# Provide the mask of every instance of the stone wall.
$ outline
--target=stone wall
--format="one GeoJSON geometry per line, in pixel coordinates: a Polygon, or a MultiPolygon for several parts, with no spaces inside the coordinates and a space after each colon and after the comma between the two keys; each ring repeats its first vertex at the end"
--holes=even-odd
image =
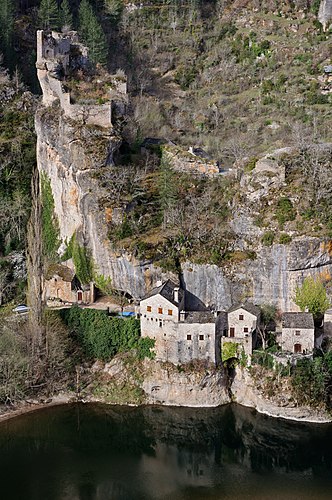
{"type": "MultiPolygon", "coordinates": [[[[251,363],[251,360],[253,348],[253,336],[251,332],[248,336],[244,337],[243,336],[239,337],[221,337],[221,350],[223,346],[223,345],[229,343],[234,343],[238,344],[238,346],[242,347],[244,352],[248,359],[248,365],[252,364],[251,363]]],[[[239,353],[239,348],[238,351],[239,353]]]]}
{"type": "Polygon", "coordinates": [[[49,75],[49,72],[45,69],[37,69],[38,78],[43,92],[43,104],[46,106],[51,106],[58,100],[60,101],[60,105],[65,115],[69,118],[87,125],[93,125],[107,128],[112,126],[111,103],[96,105],[71,104],[70,93],[65,91],[61,81],[49,75]]]}
{"type": "Polygon", "coordinates": [[[165,156],[169,161],[174,171],[189,173],[193,175],[215,176],[219,174],[219,168],[215,161],[201,158],[190,153],[182,150],[175,146],[164,146],[163,151],[165,156]]]}
{"type": "Polygon", "coordinates": [[[332,337],[332,309],[330,309],[326,311],[324,315],[324,336],[332,337]]]}
{"type": "Polygon", "coordinates": [[[314,337],[314,329],[294,328],[282,328],[281,346],[283,351],[291,352],[294,353],[294,344],[301,344],[301,352],[309,353],[313,351],[314,347],[315,338],[314,337]]]}

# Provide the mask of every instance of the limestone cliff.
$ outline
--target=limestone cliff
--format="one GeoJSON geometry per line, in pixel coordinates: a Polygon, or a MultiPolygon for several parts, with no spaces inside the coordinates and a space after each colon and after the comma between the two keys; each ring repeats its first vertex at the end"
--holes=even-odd
{"type": "MultiPolygon", "coordinates": [[[[140,261],[132,255],[115,251],[108,237],[108,229],[104,211],[99,207],[98,199],[102,198],[104,188],[98,178],[120,142],[120,137],[114,128],[105,128],[83,125],[65,117],[59,107],[47,108],[41,106],[36,114],[37,156],[39,170],[46,173],[51,183],[62,241],[69,241],[75,232],[79,234],[81,239],[91,250],[94,261],[99,273],[112,278],[113,286],[128,293],[138,300],[159,280],[164,278],[168,275],[150,261],[140,261]]],[[[183,282],[187,289],[207,304],[223,310],[233,303],[249,296],[255,303],[272,303],[287,311],[295,306],[292,302],[295,286],[308,274],[332,275],[332,256],[327,245],[318,238],[301,236],[286,245],[276,244],[266,247],[262,246],[257,235],[257,254],[254,260],[245,260],[225,269],[215,265],[183,263],[183,282]]],[[[235,229],[239,238],[248,238],[252,229],[252,238],[256,230],[246,213],[242,218],[234,218],[235,229]]]]}
{"type": "Polygon", "coordinates": [[[326,31],[329,27],[332,21],[332,1],[330,0],[322,0],[319,7],[318,18],[318,19],[321,23],[323,26],[324,31],[326,31]]]}
{"type": "MultiPolygon", "coordinates": [[[[35,125],[37,136],[37,158],[39,171],[48,177],[53,193],[55,213],[58,218],[62,250],[75,234],[81,244],[90,249],[96,273],[111,278],[113,287],[139,299],[160,280],[168,278],[173,273],[161,271],[153,258],[138,258],[137,254],[120,246],[116,248],[109,236],[109,209],[101,202],[108,197],[108,189],[118,190],[118,174],[112,169],[114,152],[119,148],[121,141],[121,119],[117,118],[115,98],[110,94],[108,104],[101,104],[100,114],[108,119],[99,120],[95,93],[101,84],[104,95],[108,95],[108,76],[102,75],[103,86],[99,77],[92,81],[90,76],[82,83],[89,86],[93,104],[87,103],[77,89],[70,77],[70,62],[72,41],[54,32],[51,37],[39,32],[40,41],[37,66],[44,96],[36,115],[35,125]],[[85,104],[71,104],[71,94],[66,90],[66,86],[74,85],[76,99],[85,104]],[[58,75],[60,66],[69,76],[63,81],[58,75]],[[90,108],[94,114],[89,118],[90,108]]],[[[222,266],[191,262],[182,258],[180,276],[183,286],[206,304],[219,310],[228,308],[232,303],[248,298],[256,303],[271,303],[283,310],[291,310],[295,307],[292,301],[295,287],[306,275],[323,273],[326,278],[332,275],[332,258],[331,245],[313,236],[307,237],[297,231],[295,225],[287,227],[292,236],[287,244],[262,245],[263,230],[255,224],[255,208],[260,205],[260,217],[263,210],[280,197],[281,190],[285,189],[285,169],[281,167],[276,159],[286,152],[284,148],[272,157],[265,157],[256,163],[252,172],[242,172],[240,181],[235,180],[238,198],[227,202],[231,212],[227,225],[233,236],[234,249],[245,255],[250,249],[251,257],[224,261],[222,266]]],[[[266,227],[279,231],[274,218],[274,205],[272,205],[266,227]]],[[[207,243],[205,257],[211,252],[207,243]]],[[[201,226],[202,222],[198,217],[197,224],[201,226]]],[[[292,203],[298,203],[298,196],[292,203]]],[[[115,168],[121,171],[121,165],[115,168]]],[[[222,223],[221,218],[216,227],[222,223]]],[[[76,38],[71,35],[76,44],[76,38]]]]}

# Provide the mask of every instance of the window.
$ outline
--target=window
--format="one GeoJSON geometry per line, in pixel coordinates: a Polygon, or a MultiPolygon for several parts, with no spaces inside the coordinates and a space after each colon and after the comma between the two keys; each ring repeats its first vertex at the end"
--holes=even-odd
{"type": "Polygon", "coordinates": [[[148,311],[146,312],[151,312],[152,311],[152,307],[151,306],[147,306],[146,310],[148,311]]]}
{"type": "Polygon", "coordinates": [[[234,337],[235,335],[235,328],[234,327],[230,327],[230,337],[234,337]]]}
{"type": "Polygon", "coordinates": [[[249,329],[248,331],[248,327],[244,327],[244,333],[248,333],[249,329]]]}
{"type": "Polygon", "coordinates": [[[192,338],[193,337],[189,334],[188,336],[187,334],[187,340],[191,340],[192,338]]]}
{"type": "Polygon", "coordinates": [[[159,323],[159,327],[162,327],[162,321],[160,318],[159,323]]]}
{"type": "Polygon", "coordinates": [[[172,315],[172,310],[168,310],[168,315],[172,315]]]}
{"type": "Polygon", "coordinates": [[[199,335],[199,340],[204,340],[204,335],[200,334],[202,335],[199,335]]]}
{"type": "Polygon", "coordinates": [[[239,320],[244,320],[244,315],[242,314],[239,315],[239,320]]]}
{"type": "Polygon", "coordinates": [[[296,336],[300,336],[301,335],[301,331],[300,330],[296,330],[295,333],[296,336]]]}
{"type": "Polygon", "coordinates": [[[158,314],[163,314],[163,309],[160,307],[158,307],[158,314]]]}

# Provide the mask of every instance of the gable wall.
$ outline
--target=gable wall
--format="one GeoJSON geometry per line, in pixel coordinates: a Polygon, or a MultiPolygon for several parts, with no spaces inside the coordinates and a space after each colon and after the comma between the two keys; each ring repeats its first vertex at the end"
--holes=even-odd
{"type": "Polygon", "coordinates": [[[248,328],[248,332],[249,334],[256,329],[257,325],[257,317],[249,312],[242,308],[236,310],[228,313],[228,337],[230,334],[230,329],[231,327],[235,328],[235,337],[244,339],[246,336],[244,329],[245,327],[248,328]],[[240,320],[238,316],[243,315],[244,320],[240,320]]]}

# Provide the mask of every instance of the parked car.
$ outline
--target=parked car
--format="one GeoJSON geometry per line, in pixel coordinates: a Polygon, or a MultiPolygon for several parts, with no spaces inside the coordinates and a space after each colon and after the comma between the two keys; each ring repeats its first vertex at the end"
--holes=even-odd
{"type": "Polygon", "coordinates": [[[28,312],[30,308],[27,305],[23,304],[19,304],[21,305],[17,305],[12,311],[16,313],[26,313],[28,312]]]}

